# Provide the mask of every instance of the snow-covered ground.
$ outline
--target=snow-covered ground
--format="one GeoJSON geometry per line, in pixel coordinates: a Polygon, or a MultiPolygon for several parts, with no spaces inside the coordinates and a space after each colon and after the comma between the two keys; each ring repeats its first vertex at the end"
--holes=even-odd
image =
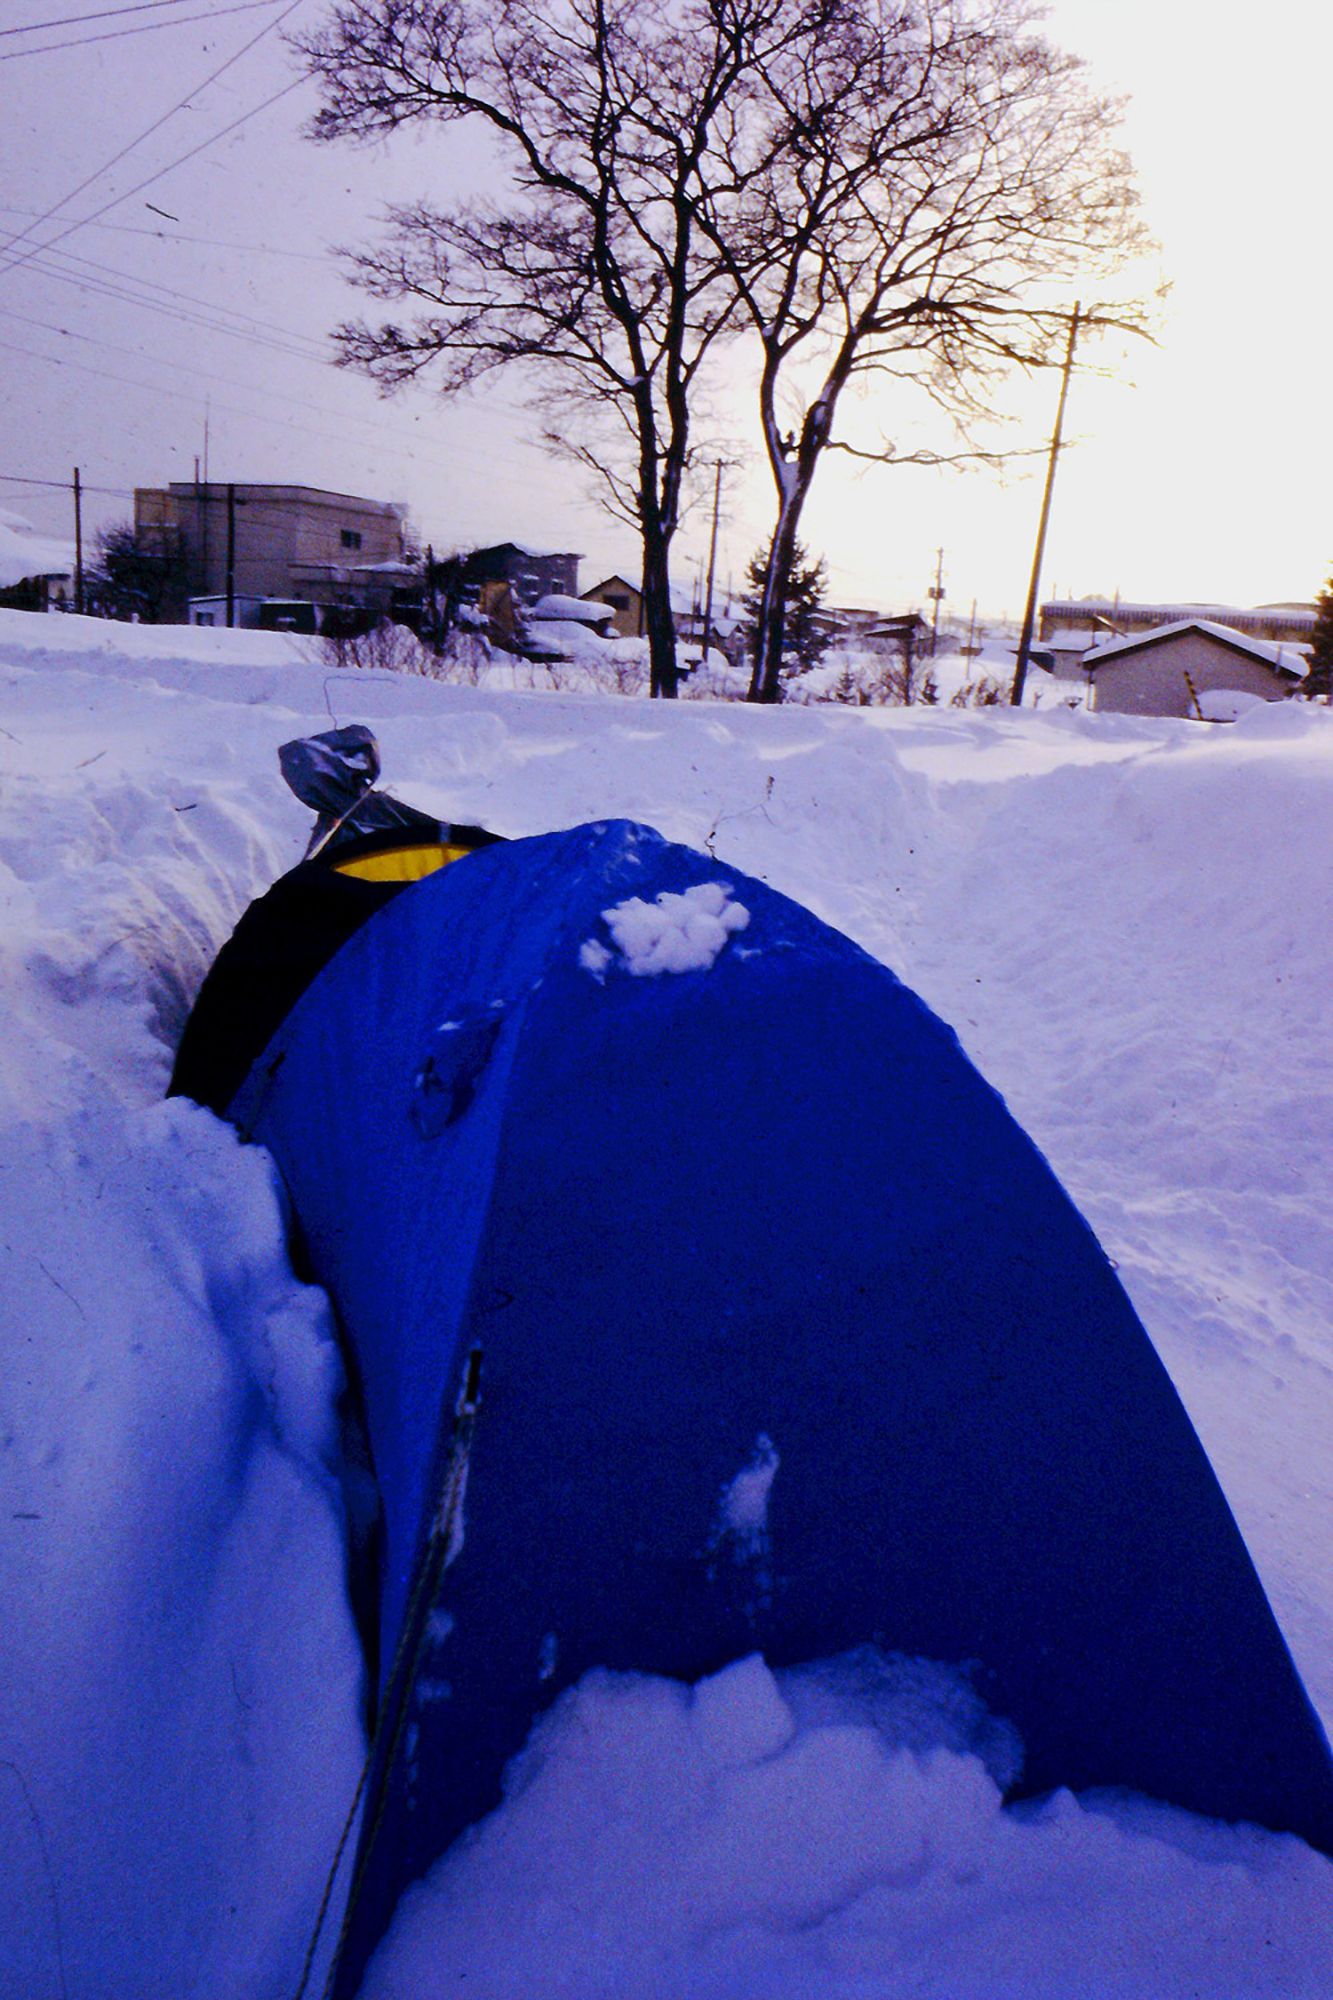
{"type": "MultiPolygon", "coordinates": [[[[297,1990],[307,1935],[361,1760],[358,1651],[345,1601],[332,1407],[340,1371],[326,1305],[287,1265],[280,1197],[264,1157],[203,1111],[162,1098],[174,1043],[209,958],[249,899],[301,855],[309,819],[278,780],[276,745],[300,731],[365,720],[380,736],[387,785],[417,806],[515,835],[612,815],[635,816],[768,880],[884,958],[942,1014],[1048,1155],[1113,1256],[1207,1444],[1316,1704],[1333,1721],[1333,1225],[1330,1221],[1333,713],[1287,703],[1218,727],[1076,713],[663,704],[329,671],[286,635],[126,627],[0,612],[0,965],[7,1015],[0,1051],[0,1994],[20,2000],[282,2000],[297,1990]]],[[[553,1714],[522,1762],[509,1804],[411,1896],[367,1980],[372,2000],[593,2000],[888,2000],[888,1996],[1333,1995],[1333,1867],[1295,1842],[1064,1797],[1019,1815],[921,1697],[895,1723],[834,1686],[749,1661],[697,1689],[595,1677],[553,1714]]]]}

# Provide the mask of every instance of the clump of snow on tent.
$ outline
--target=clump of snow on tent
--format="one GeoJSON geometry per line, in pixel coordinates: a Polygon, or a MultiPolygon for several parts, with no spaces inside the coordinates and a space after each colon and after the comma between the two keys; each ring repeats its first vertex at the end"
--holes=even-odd
{"type": "Polygon", "coordinates": [[[706,969],[714,963],[731,936],[747,927],[750,912],[732,898],[731,885],[722,882],[699,883],[682,892],[663,892],[650,901],[634,896],[603,912],[603,920],[612,938],[614,950],[596,938],[585,941],[580,950],[580,963],[599,979],[615,964],[636,978],[706,969]]]}
{"type": "Polygon", "coordinates": [[[363,2000],[439,2000],[459,1992],[489,2000],[811,2000],[1070,2000],[1191,2000],[1198,1995],[1311,1995],[1333,1991],[1332,1868],[1295,1840],[1223,1827],[1126,1800],[1080,1801],[1063,1792],[1025,1813],[1002,1810],[999,1789],[1012,1753],[963,1679],[923,1663],[860,1657],[774,1674],[755,1655],[692,1688],[661,1679],[592,1673],[554,1708],[510,1773],[506,1805],[409,1891],[363,1985],[363,2000]]]}

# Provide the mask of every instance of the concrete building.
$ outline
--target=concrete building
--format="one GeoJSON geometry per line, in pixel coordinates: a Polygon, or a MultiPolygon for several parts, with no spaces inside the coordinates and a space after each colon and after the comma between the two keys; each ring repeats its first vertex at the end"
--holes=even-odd
{"type": "Polygon", "coordinates": [[[135,534],[148,550],[168,556],[184,553],[186,580],[175,616],[185,619],[188,599],[243,598],[365,609],[389,616],[413,590],[415,573],[407,561],[402,506],[301,486],[175,482],[166,487],[135,489],[135,534]]]}
{"type": "Polygon", "coordinates": [[[1256,640],[1230,628],[1204,620],[1182,620],[1153,631],[1109,641],[1086,654],[1083,665],[1091,689],[1090,704],[1094,711],[1189,718],[1208,714],[1203,697],[1222,691],[1270,700],[1281,700],[1299,688],[1307,670],[1302,652],[1292,647],[1256,640]]]}

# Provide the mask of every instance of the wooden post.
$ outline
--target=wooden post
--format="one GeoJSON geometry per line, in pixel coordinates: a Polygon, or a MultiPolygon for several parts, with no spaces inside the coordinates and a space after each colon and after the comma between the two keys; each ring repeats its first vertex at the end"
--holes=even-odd
{"type": "Polygon", "coordinates": [[[81,476],[79,467],[74,467],[73,482],[76,563],[75,568],[75,611],[81,615],[85,609],[85,595],[81,503],[81,476]]]}
{"type": "Polygon", "coordinates": [[[704,617],[702,665],[707,666],[711,626],[717,545],[718,540],[722,462],[717,461],[715,471],[715,491],[704,617]]]}
{"type": "Polygon", "coordinates": [[[235,512],[236,508],[235,485],[229,482],[226,490],[227,508],[226,575],[226,625],[230,630],[235,624],[235,512]]]}
{"type": "Polygon", "coordinates": [[[1037,600],[1057,461],[1062,442],[1062,429],[1081,308],[1079,300],[1071,317],[1055,425],[1051,442],[1044,492],[1029,588],[1010,699],[1011,705],[1021,705],[1036,616],[1037,600]]]}

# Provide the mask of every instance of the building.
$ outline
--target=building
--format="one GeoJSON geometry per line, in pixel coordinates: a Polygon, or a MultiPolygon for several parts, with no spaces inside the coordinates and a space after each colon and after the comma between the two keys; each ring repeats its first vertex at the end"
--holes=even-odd
{"type": "Polygon", "coordinates": [[[1091,692],[1090,706],[1097,712],[1202,718],[1207,712],[1202,697],[1219,692],[1242,694],[1270,701],[1283,699],[1298,688],[1308,670],[1301,650],[1260,640],[1210,621],[1187,618],[1142,634],[1110,640],[1085,655],[1084,666],[1091,692]]]}
{"type": "Polygon", "coordinates": [[[75,551],[65,542],[37,534],[25,517],[0,508],[0,607],[40,612],[73,609],[75,598],[75,551]]]}
{"type": "Polygon", "coordinates": [[[578,552],[545,552],[508,541],[448,558],[434,565],[431,576],[431,595],[437,616],[443,607],[445,627],[471,610],[493,643],[512,651],[527,652],[525,623],[540,599],[554,597],[578,600],[578,552]]]}
{"type": "Polygon", "coordinates": [[[1151,604],[1092,597],[1079,600],[1056,599],[1041,605],[1038,636],[1042,642],[1064,635],[1084,635],[1087,648],[1106,638],[1118,638],[1187,621],[1200,621],[1225,627],[1257,639],[1286,644],[1308,642],[1312,637],[1316,615],[1313,604],[1276,604],[1248,608],[1209,604],[1151,604]]]}
{"type": "Polygon", "coordinates": [[[168,558],[184,554],[184,585],[173,615],[184,621],[190,599],[221,599],[225,624],[227,601],[243,598],[261,602],[273,599],[378,616],[404,614],[420,604],[420,585],[408,555],[404,531],[405,509],[400,505],[301,486],[175,482],[164,488],[142,488],[135,491],[135,533],[143,548],[168,558]]]}
{"type": "Polygon", "coordinates": [[[611,629],[617,637],[630,638],[642,636],[644,631],[642,593],[637,586],[618,575],[613,575],[581,594],[586,602],[607,606],[612,614],[611,629]]]}

